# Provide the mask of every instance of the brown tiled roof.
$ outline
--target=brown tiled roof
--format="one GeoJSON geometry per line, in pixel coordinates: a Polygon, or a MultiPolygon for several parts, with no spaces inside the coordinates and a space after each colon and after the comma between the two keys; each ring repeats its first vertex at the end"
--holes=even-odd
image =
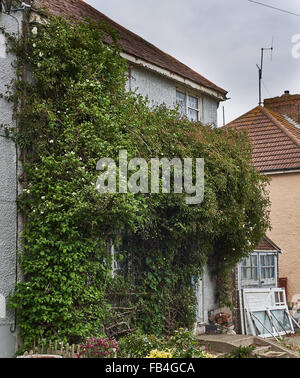
{"type": "Polygon", "coordinates": [[[120,34],[121,40],[120,41],[123,51],[137,58],[142,59],[159,67],[170,71],[207,88],[215,90],[225,97],[228,92],[216,85],[174,58],[143,39],[137,35],[118,24],[103,14],[81,0],[35,0],[33,3],[36,8],[41,8],[55,15],[63,15],[68,17],[72,16],[78,19],[83,18],[90,18],[97,21],[105,22],[112,26],[120,34]]]}
{"type": "Polygon", "coordinates": [[[266,236],[260,241],[260,242],[258,246],[255,249],[255,251],[268,251],[277,252],[281,252],[281,249],[270,239],[266,236]]]}
{"type": "Polygon", "coordinates": [[[262,106],[258,106],[225,126],[242,131],[246,131],[253,146],[253,165],[260,171],[287,170],[300,168],[300,130],[283,116],[262,106]]]}

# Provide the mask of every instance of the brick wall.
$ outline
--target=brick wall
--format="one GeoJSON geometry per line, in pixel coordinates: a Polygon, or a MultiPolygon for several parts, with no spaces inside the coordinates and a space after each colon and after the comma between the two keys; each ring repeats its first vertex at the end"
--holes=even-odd
{"type": "Polygon", "coordinates": [[[286,93],[279,97],[272,98],[268,99],[265,99],[264,102],[265,107],[278,113],[282,115],[286,115],[293,119],[293,120],[299,124],[300,124],[300,95],[298,94],[292,95],[287,92],[286,93]]]}

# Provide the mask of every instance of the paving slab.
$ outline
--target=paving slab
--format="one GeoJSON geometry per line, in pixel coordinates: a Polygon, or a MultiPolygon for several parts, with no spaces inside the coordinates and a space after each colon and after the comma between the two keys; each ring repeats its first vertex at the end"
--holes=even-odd
{"type": "MultiPolygon", "coordinates": [[[[212,351],[221,354],[231,353],[233,351],[238,347],[243,346],[255,346],[256,348],[253,353],[257,354],[260,358],[299,358],[299,354],[292,350],[284,346],[283,343],[278,342],[272,339],[264,339],[259,337],[248,335],[226,335],[218,334],[216,335],[199,335],[199,340],[203,341],[208,347],[212,351]]],[[[300,344],[300,336],[298,340],[300,344]]]]}

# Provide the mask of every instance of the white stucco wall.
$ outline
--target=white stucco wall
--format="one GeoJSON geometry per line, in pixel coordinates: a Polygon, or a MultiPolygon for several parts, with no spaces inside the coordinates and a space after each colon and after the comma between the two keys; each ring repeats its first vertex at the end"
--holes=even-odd
{"type": "MultiPolygon", "coordinates": [[[[3,130],[0,130],[0,295],[2,299],[0,303],[0,358],[13,357],[17,346],[17,341],[16,332],[14,332],[15,320],[14,312],[6,308],[7,296],[13,292],[16,280],[16,272],[17,226],[18,222],[16,201],[17,193],[17,153],[15,143],[11,140],[6,138],[3,130]]],[[[0,31],[0,93],[5,93],[7,89],[6,87],[14,77],[14,71],[12,64],[14,57],[7,52],[4,35],[0,31]]],[[[17,33],[20,27],[22,14],[18,13],[13,15],[20,21],[19,25],[15,18],[2,13],[0,13],[0,26],[4,27],[7,32],[12,33],[17,33]]],[[[4,99],[0,99],[0,124],[10,125],[13,126],[13,106],[4,99]]]]}
{"type": "Polygon", "coordinates": [[[210,97],[206,96],[202,96],[202,109],[203,113],[202,117],[202,121],[204,124],[217,126],[218,122],[218,102],[214,99],[210,97]]]}
{"type": "MultiPolygon", "coordinates": [[[[159,105],[164,103],[167,107],[172,108],[176,107],[176,93],[177,85],[176,81],[170,79],[162,75],[139,66],[133,66],[130,70],[128,89],[141,95],[149,99],[149,105],[152,106],[159,105]]],[[[217,118],[218,102],[213,98],[198,92],[198,97],[202,100],[200,105],[202,109],[201,120],[204,124],[212,124],[217,125],[217,118]]],[[[187,91],[191,91],[194,96],[196,91],[190,90],[187,86],[187,91]]],[[[179,88],[182,89],[182,83],[179,88]]]]}

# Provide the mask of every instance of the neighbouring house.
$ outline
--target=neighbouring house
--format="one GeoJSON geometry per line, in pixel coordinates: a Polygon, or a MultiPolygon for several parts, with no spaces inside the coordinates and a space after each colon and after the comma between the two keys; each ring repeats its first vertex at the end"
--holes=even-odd
{"type": "MultiPolygon", "coordinates": [[[[119,32],[121,38],[120,42],[123,50],[122,55],[128,62],[128,89],[148,97],[150,104],[165,104],[171,108],[179,104],[181,112],[193,121],[200,121],[205,124],[217,124],[217,110],[220,102],[225,101],[227,92],[158,48],[113,21],[81,0],[45,0],[27,1],[27,7],[22,6],[16,9],[8,9],[12,2],[3,0],[0,3],[0,27],[11,33],[22,33],[22,25],[25,19],[24,14],[29,12],[31,21],[36,22],[46,15],[41,8],[55,15],[79,18],[85,17],[106,22],[119,32]]],[[[15,282],[22,278],[18,268],[16,251],[19,243],[19,231],[22,227],[22,221],[18,215],[16,200],[22,189],[18,179],[22,167],[18,159],[18,149],[12,140],[7,139],[4,132],[0,130],[0,357],[12,357],[17,349],[17,327],[15,314],[6,308],[7,296],[14,291],[15,282]]],[[[214,294],[215,290],[215,284],[207,269],[199,283],[197,294],[198,307],[197,316],[197,323],[207,323],[209,312],[217,307],[214,294]]],[[[4,93],[15,74],[12,65],[14,58],[7,50],[5,37],[0,28],[0,93],[4,93]]],[[[15,123],[13,115],[13,106],[0,97],[0,124],[13,127],[15,123]]]]}
{"type": "Polygon", "coordinates": [[[288,90],[281,96],[264,100],[264,106],[258,106],[225,126],[247,132],[253,146],[253,162],[258,171],[270,178],[269,188],[271,205],[270,209],[271,229],[268,234],[272,241],[281,247],[284,252],[279,255],[278,263],[279,287],[285,288],[288,303],[290,308],[295,299],[300,293],[300,189],[300,94],[291,95],[288,90]]]}

